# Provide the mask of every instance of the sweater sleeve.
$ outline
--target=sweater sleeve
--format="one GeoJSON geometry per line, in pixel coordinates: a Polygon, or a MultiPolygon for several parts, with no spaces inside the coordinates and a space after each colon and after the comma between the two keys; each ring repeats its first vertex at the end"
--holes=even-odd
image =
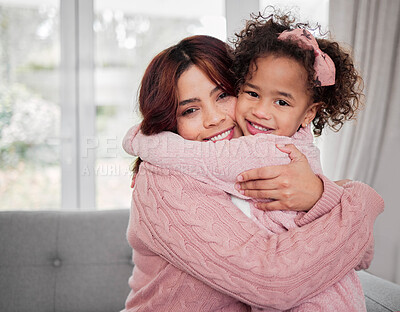
{"type": "Polygon", "coordinates": [[[371,241],[373,224],[377,216],[383,209],[383,201],[375,191],[366,185],[358,182],[348,183],[341,193],[336,207],[313,222],[302,227],[293,229],[279,235],[271,236],[250,220],[235,207],[227,194],[206,184],[198,182],[190,177],[143,163],[140,169],[133,194],[132,216],[127,236],[136,235],[153,251],[175,266],[214,288],[250,305],[261,308],[272,307],[279,309],[286,309],[296,305],[334,284],[359,263],[371,241]]]}
{"type": "MultiPolygon", "coordinates": [[[[303,226],[330,212],[331,209],[336,206],[340,203],[342,188],[332,181],[323,175],[319,174],[319,176],[323,182],[324,186],[324,191],[321,197],[317,202],[312,209],[311,209],[305,214],[299,214],[299,217],[295,221],[298,226],[303,226]]],[[[373,259],[374,253],[374,240],[372,236],[368,246],[359,264],[354,269],[359,270],[367,269],[370,265],[373,259]]]]}
{"type": "Polygon", "coordinates": [[[343,191],[343,188],[339,186],[335,183],[323,175],[320,174],[318,175],[322,181],[324,186],[324,190],[321,197],[313,207],[305,214],[300,214],[299,217],[295,221],[298,226],[303,226],[330,212],[331,209],[339,204],[340,204],[341,195],[343,191]]]}
{"type": "Polygon", "coordinates": [[[129,131],[123,144],[124,148],[127,152],[138,156],[143,160],[157,166],[178,171],[191,176],[200,181],[211,185],[240,198],[250,199],[239,193],[234,187],[238,175],[244,171],[267,166],[289,164],[290,160],[289,156],[278,149],[276,144],[293,144],[306,156],[313,171],[317,173],[322,172],[319,156],[319,149],[314,145],[310,127],[306,129],[302,129],[291,137],[287,137],[268,134],[263,134],[252,136],[244,136],[236,139],[213,142],[203,142],[186,140],[173,132],[162,132],[158,134],[149,136],[144,135],[139,131],[129,131]]]}

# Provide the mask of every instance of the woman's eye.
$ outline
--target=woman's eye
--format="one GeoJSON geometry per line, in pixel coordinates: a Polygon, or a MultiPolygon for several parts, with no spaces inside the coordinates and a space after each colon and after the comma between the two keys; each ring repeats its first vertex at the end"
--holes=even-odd
{"type": "Polygon", "coordinates": [[[182,113],[182,117],[183,116],[194,113],[196,110],[195,108],[190,108],[186,110],[182,113]]]}
{"type": "Polygon", "coordinates": [[[280,106],[289,106],[289,102],[288,104],[285,100],[278,100],[274,102],[280,106]]]}
{"type": "Polygon", "coordinates": [[[257,93],[252,91],[246,91],[244,92],[248,94],[252,97],[258,98],[259,97],[257,93]]]}
{"type": "Polygon", "coordinates": [[[218,97],[218,100],[223,99],[229,96],[229,94],[225,92],[221,93],[218,97]]]}

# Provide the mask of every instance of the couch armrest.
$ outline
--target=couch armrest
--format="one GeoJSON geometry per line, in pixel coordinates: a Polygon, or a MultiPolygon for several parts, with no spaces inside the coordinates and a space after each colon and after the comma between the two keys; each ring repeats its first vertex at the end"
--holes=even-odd
{"type": "Polygon", "coordinates": [[[358,273],[363,289],[366,301],[367,311],[370,312],[375,312],[400,311],[400,285],[395,284],[386,280],[373,275],[365,271],[360,271],[356,273],[358,273]]]}

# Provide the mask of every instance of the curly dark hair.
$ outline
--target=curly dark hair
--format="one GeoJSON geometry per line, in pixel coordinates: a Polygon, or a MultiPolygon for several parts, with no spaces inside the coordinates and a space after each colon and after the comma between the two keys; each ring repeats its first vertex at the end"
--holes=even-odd
{"type": "Polygon", "coordinates": [[[320,26],[312,28],[309,23],[295,23],[295,18],[288,13],[284,14],[275,11],[266,17],[262,13],[252,14],[251,19],[247,21],[246,26],[232,41],[234,45],[233,58],[234,58],[233,69],[238,79],[236,89],[238,93],[246,79],[251,78],[252,73],[256,68],[256,59],[272,55],[290,57],[304,66],[308,75],[307,85],[314,103],[321,102],[313,122],[315,136],[319,136],[326,125],[330,126],[334,131],[338,131],[346,120],[355,118],[357,111],[362,108],[363,88],[363,80],[356,70],[350,53],[346,51],[336,42],[325,39],[316,39],[321,50],[330,56],[336,67],[335,85],[319,87],[314,80],[315,72],[313,67],[315,59],[313,51],[301,48],[296,42],[288,40],[278,40],[279,34],[286,30],[292,30],[297,28],[306,29],[313,31],[318,29],[321,35],[320,26]]]}

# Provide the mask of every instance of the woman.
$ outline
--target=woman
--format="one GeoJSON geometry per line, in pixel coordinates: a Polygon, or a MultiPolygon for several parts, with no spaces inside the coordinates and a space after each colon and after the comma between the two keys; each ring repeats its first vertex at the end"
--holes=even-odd
{"type": "MultiPolygon", "coordinates": [[[[315,176],[299,152],[292,149],[294,161],[288,165],[273,169],[273,178],[269,180],[277,186],[272,197],[284,207],[289,201],[287,195],[293,193],[301,210],[310,210],[297,222],[304,227],[271,237],[236,208],[227,194],[177,172],[162,169],[145,162],[140,164],[132,199],[132,208],[127,238],[134,249],[134,272],[129,282],[132,289],[126,303],[126,311],[249,311],[249,307],[287,309],[325,289],[336,282],[357,265],[367,266],[371,258],[365,254],[372,241],[372,229],[375,218],[383,209],[382,199],[366,185],[350,183],[341,188],[322,176],[315,176]],[[322,182],[324,191],[321,196],[322,182]]],[[[233,112],[236,101],[234,90],[235,77],[229,71],[231,63],[225,43],[205,35],[183,39],[179,44],[160,53],[150,64],[143,78],[139,99],[143,120],[140,131],[148,135],[167,130],[174,131],[188,139],[213,141],[240,136],[233,112]]],[[[133,129],[123,141],[127,152],[132,152],[130,143],[138,129],[133,129]]]]}

